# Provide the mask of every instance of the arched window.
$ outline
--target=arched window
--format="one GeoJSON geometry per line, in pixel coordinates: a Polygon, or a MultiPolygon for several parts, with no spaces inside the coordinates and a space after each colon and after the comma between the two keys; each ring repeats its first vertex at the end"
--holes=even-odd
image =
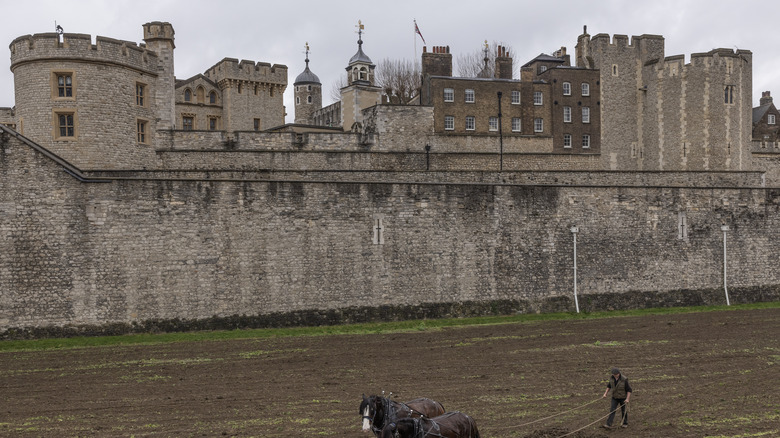
{"type": "Polygon", "coordinates": [[[365,67],[361,67],[360,71],[359,72],[359,80],[365,81],[368,80],[368,75],[367,71],[365,67]]]}
{"type": "Polygon", "coordinates": [[[184,101],[186,102],[190,102],[191,100],[191,96],[192,94],[190,89],[185,89],[184,94],[184,101]]]}
{"type": "Polygon", "coordinates": [[[310,94],[308,97],[307,95],[307,103],[311,104],[312,102],[312,98],[310,94]]]}
{"type": "Polygon", "coordinates": [[[298,97],[300,96],[296,97],[296,104],[300,104],[300,97],[298,97]]]}
{"type": "Polygon", "coordinates": [[[211,104],[215,104],[216,102],[216,93],[213,91],[212,90],[209,94],[209,103],[211,104]]]}
{"type": "Polygon", "coordinates": [[[201,86],[200,86],[196,89],[197,103],[201,104],[204,103],[205,97],[205,89],[201,86]]]}

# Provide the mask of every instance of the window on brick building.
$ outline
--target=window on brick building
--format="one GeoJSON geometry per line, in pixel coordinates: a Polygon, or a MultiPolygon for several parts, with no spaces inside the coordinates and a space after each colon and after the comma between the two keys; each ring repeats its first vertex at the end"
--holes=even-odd
{"type": "Polygon", "coordinates": [[[582,96],[590,96],[590,90],[589,83],[582,83],[581,88],[581,92],[582,96]]]}
{"type": "Polygon", "coordinates": [[[585,149],[590,148],[590,135],[583,135],[582,138],[582,148],[585,149]]]}
{"type": "Polygon", "coordinates": [[[465,102],[468,103],[474,103],[475,101],[475,97],[474,90],[472,89],[466,89],[465,92],[465,102]]]}
{"type": "Polygon", "coordinates": [[[454,102],[454,89],[452,88],[445,88],[444,91],[444,101],[447,102],[454,102]]]}
{"type": "Polygon", "coordinates": [[[767,123],[771,125],[775,125],[776,123],[776,116],[773,114],[769,114],[767,123]]]}
{"type": "Polygon", "coordinates": [[[192,99],[192,93],[190,89],[185,89],[184,92],[184,101],[186,102],[190,102],[192,99]]]}
{"type": "Polygon", "coordinates": [[[467,116],[465,119],[465,128],[467,131],[471,131],[475,130],[475,117],[473,116],[467,116]]]}
{"type": "Polygon", "coordinates": [[[296,98],[296,105],[299,105],[300,103],[300,98],[298,95],[296,98]]]}
{"type": "Polygon", "coordinates": [[[137,120],[137,142],[140,143],[144,143],[144,145],[147,141],[146,135],[147,133],[147,122],[143,120],[137,120]]]}
{"type": "Polygon", "coordinates": [[[209,95],[209,103],[211,104],[215,104],[216,102],[216,93],[213,91],[211,91],[209,95]]]}
{"type": "Polygon", "coordinates": [[[544,65],[541,65],[540,68],[540,73],[542,73],[546,71],[547,71],[548,67],[544,65]]]}
{"type": "Polygon", "coordinates": [[[725,87],[724,94],[724,103],[729,104],[733,104],[734,86],[730,85],[729,85],[725,87]]]}
{"type": "Polygon", "coordinates": [[[571,83],[567,82],[563,82],[562,86],[563,94],[564,95],[571,95],[571,83]]]}
{"type": "Polygon", "coordinates": [[[454,116],[445,116],[444,121],[444,129],[447,130],[454,130],[454,116]]]}
{"type": "Polygon", "coordinates": [[[544,128],[543,118],[535,118],[534,121],[534,132],[543,132],[544,128]]]}
{"type": "Polygon", "coordinates": [[[75,112],[62,112],[56,113],[57,127],[57,138],[71,138],[75,137],[75,112]]]}
{"type": "Polygon", "coordinates": [[[566,148],[571,148],[572,146],[572,136],[569,134],[564,134],[563,139],[563,147],[566,148]]]}
{"type": "Polygon", "coordinates": [[[521,119],[519,118],[512,118],[512,131],[515,132],[521,132],[521,119]]]}
{"type": "Polygon", "coordinates": [[[183,130],[189,130],[189,131],[193,130],[194,124],[194,117],[190,116],[183,116],[182,121],[182,126],[183,130]]]}
{"type": "Polygon", "coordinates": [[[590,108],[588,107],[582,107],[582,123],[590,123],[590,108]]]}
{"type": "Polygon", "coordinates": [[[218,122],[217,117],[213,117],[213,116],[208,118],[209,124],[209,130],[214,131],[218,129],[218,122]]]}
{"type": "Polygon", "coordinates": [[[146,87],[145,85],[141,83],[137,83],[136,86],[136,105],[141,107],[145,106],[145,95],[146,87]]]}
{"type": "Polygon", "coordinates": [[[73,97],[72,82],[72,75],[68,74],[69,75],[58,75],[58,97],[73,97]]]}
{"type": "Polygon", "coordinates": [[[534,92],[534,105],[543,105],[543,94],[541,91],[538,91],[534,92]]]}
{"type": "Polygon", "coordinates": [[[309,94],[309,96],[307,96],[307,103],[310,104],[312,103],[312,98],[309,94]]]}
{"type": "Polygon", "coordinates": [[[519,90],[513,90],[511,94],[511,104],[520,104],[521,102],[521,95],[519,90]]]}
{"type": "Polygon", "coordinates": [[[254,131],[259,131],[260,129],[260,120],[259,118],[255,118],[253,121],[253,127],[254,131]]]}
{"type": "Polygon", "coordinates": [[[498,117],[489,117],[489,130],[492,131],[498,131],[499,126],[498,117]]]}
{"type": "Polygon", "coordinates": [[[567,123],[571,123],[572,119],[571,118],[571,107],[567,106],[563,106],[563,122],[567,123]]]}

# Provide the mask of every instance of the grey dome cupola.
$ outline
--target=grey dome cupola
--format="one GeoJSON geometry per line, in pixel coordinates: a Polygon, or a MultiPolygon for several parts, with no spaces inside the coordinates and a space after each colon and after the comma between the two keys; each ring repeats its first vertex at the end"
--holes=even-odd
{"type": "Polygon", "coordinates": [[[297,76],[293,85],[310,84],[317,84],[321,85],[320,80],[317,75],[312,72],[309,68],[308,47],[308,42],[306,45],[306,60],[305,58],[306,65],[305,70],[297,76]]]}

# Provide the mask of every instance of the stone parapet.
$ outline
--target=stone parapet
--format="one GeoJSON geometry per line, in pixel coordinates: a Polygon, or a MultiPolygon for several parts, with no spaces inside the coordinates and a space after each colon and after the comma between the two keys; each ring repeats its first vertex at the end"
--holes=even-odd
{"type": "Polygon", "coordinates": [[[20,64],[37,61],[67,61],[90,62],[118,64],[126,68],[130,68],[153,76],[157,76],[158,59],[157,54],[143,47],[139,47],[136,43],[98,36],[95,44],[92,44],[90,35],[65,33],[61,36],[56,33],[41,33],[43,34],[28,35],[16,38],[10,45],[11,55],[11,70],[14,71],[20,64]]]}

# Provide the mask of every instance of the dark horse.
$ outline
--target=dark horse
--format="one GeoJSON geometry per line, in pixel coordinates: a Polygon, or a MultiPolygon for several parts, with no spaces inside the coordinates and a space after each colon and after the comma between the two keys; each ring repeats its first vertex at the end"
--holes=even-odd
{"type": "Polygon", "coordinates": [[[374,395],[367,397],[364,395],[359,409],[359,412],[363,419],[363,431],[367,432],[370,428],[377,437],[385,425],[400,419],[420,417],[435,417],[444,414],[445,410],[442,404],[436,401],[426,398],[420,398],[402,403],[393,401],[388,397],[382,397],[374,395]]]}
{"type": "Polygon", "coordinates": [[[386,424],[378,438],[481,438],[475,422],[469,415],[458,412],[450,412],[448,413],[431,419],[425,418],[407,418],[386,424]]]}

